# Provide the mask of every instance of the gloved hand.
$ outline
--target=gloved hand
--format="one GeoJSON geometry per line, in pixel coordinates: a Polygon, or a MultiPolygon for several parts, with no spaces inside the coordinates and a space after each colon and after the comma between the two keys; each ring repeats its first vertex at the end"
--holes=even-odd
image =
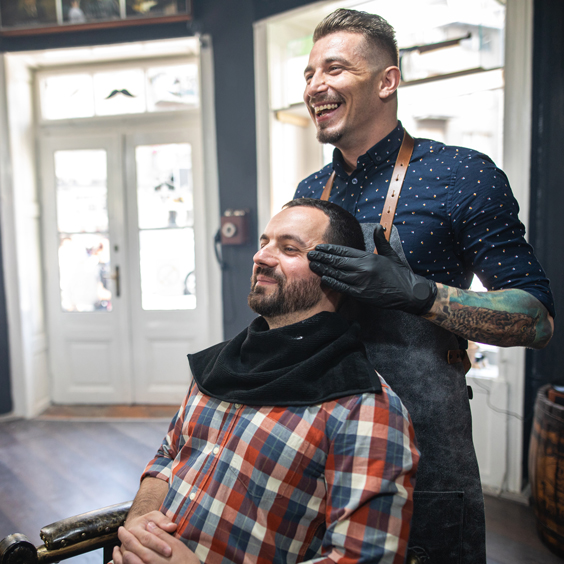
{"type": "Polygon", "coordinates": [[[431,308],[436,298],[437,288],[434,282],[413,273],[402,261],[386,239],[383,227],[377,224],[374,233],[374,241],[378,254],[337,245],[327,244],[317,245],[314,251],[309,251],[310,269],[322,277],[322,282],[330,288],[359,300],[384,309],[395,309],[414,314],[421,315],[427,313],[431,308]]]}

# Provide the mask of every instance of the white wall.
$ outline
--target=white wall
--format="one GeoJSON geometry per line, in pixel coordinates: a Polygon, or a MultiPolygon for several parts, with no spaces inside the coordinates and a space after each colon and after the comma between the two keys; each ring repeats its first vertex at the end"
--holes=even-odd
{"type": "Polygon", "coordinates": [[[40,209],[37,190],[33,96],[32,91],[32,76],[22,58],[15,55],[3,55],[2,60],[5,80],[0,86],[5,97],[1,100],[3,120],[0,135],[3,169],[0,191],[2,202],[3,249],[10,344],[12,389],[15,415],[33,417],[45,409],[49,403],[49,378],[47,366],[47,341],[45,328],[40,251],[40,209]]]}

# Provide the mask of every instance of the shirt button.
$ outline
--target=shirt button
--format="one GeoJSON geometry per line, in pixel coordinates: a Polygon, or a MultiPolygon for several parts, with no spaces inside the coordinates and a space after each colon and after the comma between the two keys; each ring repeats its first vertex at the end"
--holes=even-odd
{"type": "Polygon", "coordinates": [[[238,409],[241,407],[241,404],[237,403],[235,403],[234,406],[237,410],[238,409]]]}
{"type": "Polygon", "coordinates": [[[213,454],[216,455],[219,453],[220,449],[217,445],[213,450],[213,454]]]}
{"type": "Polygon", "coordinates": [[[192,502],[196,497],[196,494],[197,493],[193,492],[189,494],[189,498],[192,502]]]}
{"type": "Polygon", "coordinates": [[[359,179],[353,178],[352,181],[353,184],[357,184],[358,180],[359,179]]]}
{"type": "Polygon", "coordinates": [[[375,157],[377,161],[381,161],[381,157],[379,156],[377,156],[375,157]]]}

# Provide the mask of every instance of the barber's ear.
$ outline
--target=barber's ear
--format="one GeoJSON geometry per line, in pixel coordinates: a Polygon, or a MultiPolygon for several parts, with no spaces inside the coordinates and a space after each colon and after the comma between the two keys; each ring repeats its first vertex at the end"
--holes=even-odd
{"type": "Polygon", "coordinates": [[[399,68],[396,66],[391,66],[383,70],[381,77],[380,88],[379,94],[381,99],[384,100],[388,98],[395,93],[398,88],[400,84],[401,78],[401,74],[399,68]]]}

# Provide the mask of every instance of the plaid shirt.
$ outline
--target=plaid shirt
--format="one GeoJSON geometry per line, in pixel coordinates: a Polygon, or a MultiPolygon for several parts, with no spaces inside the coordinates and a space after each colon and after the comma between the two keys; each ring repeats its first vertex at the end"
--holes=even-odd
{"type": "Polygon", "coordinates": [[[383,393],[356,395],[307,407],[253,407],[221,401],[202,394],[194,384],[175,417],[156,456],[148,465],[143,475],[163,479],[170,484],[161,511],[178,524],[176,534],[205,563],[265,564],[302,562],[345,563],[361,562],[404,563],[413,505],[414,476],[419,456],[409,415],[397,397],[382,379],[383,393]]]}

